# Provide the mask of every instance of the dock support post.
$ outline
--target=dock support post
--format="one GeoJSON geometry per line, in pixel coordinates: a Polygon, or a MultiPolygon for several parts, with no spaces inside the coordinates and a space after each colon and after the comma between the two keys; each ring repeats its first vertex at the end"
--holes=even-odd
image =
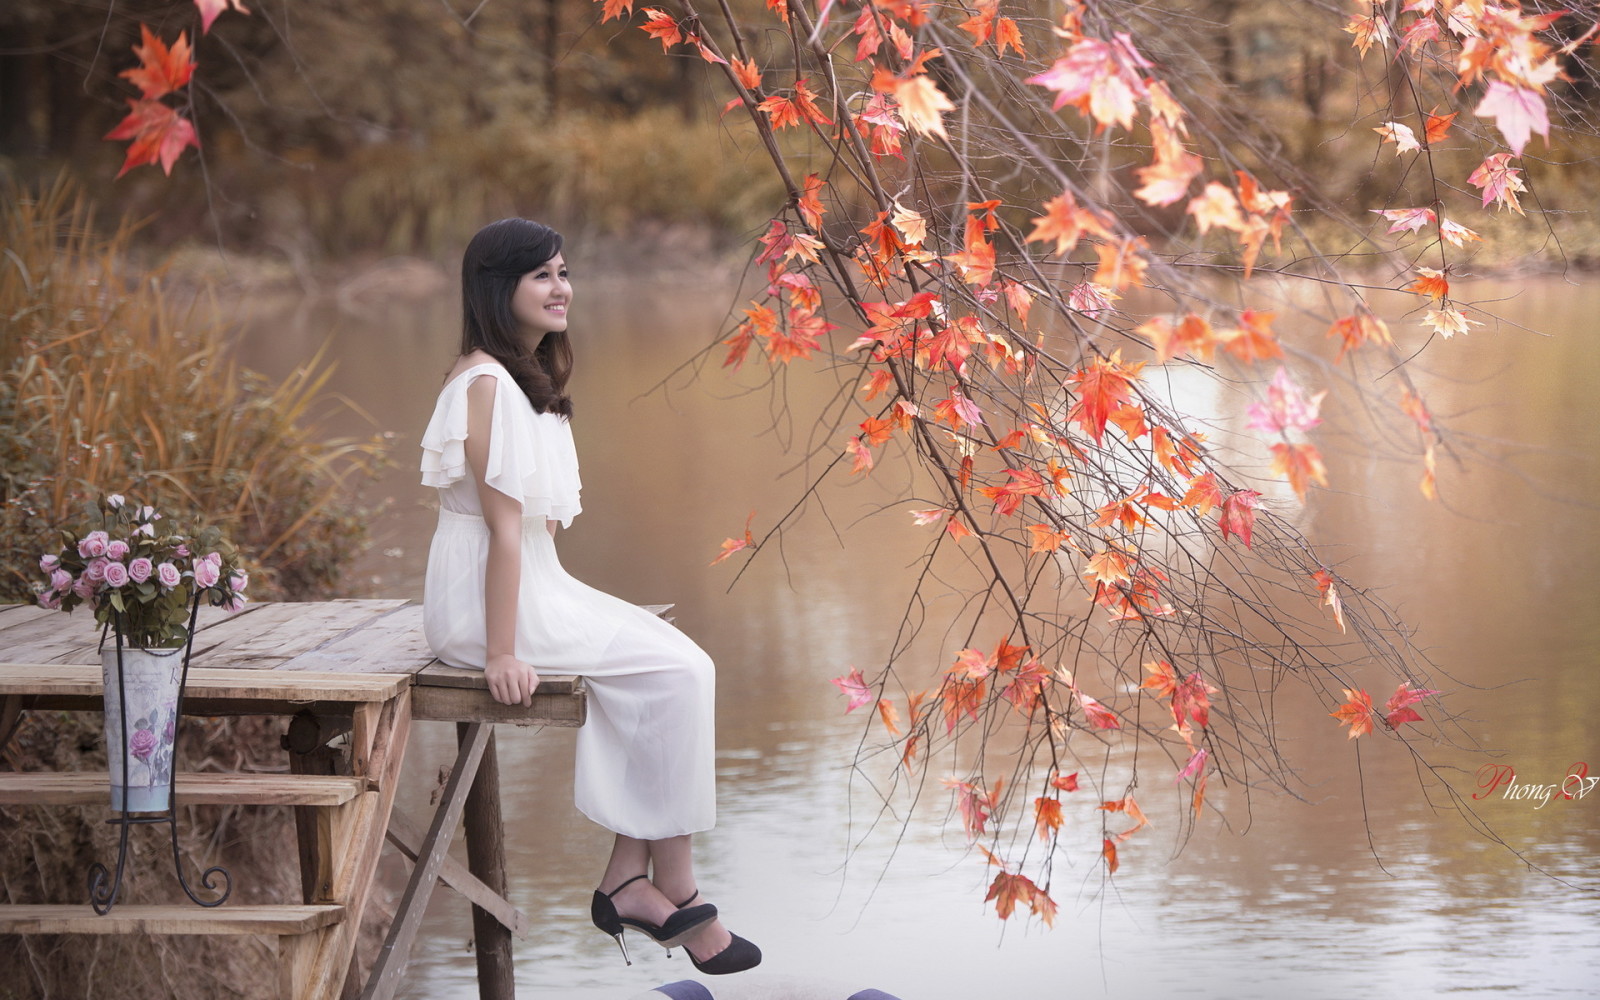
{"type": "MultiPolygon", "coordinates": [[[[465,803],[464,820],[469,871],[500,897],[507,896],[502,814],[495,737],[491,729],[476,775],[465,803]]],[[[511,930],[486,910],[474,905],[472,911],[480,1000],[514,1000],[515,990],[511,930]]],[[[458,745],[467,740],[468,724],[457,723],[458,745]]]]}

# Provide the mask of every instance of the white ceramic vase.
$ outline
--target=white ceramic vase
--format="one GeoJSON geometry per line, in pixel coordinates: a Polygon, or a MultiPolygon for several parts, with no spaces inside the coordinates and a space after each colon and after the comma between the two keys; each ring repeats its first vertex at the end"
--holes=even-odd
{"type": "Polygon", "coordinates": [[[162,812],[170,808],[174,744],[184,649],[152,650],[124,647],[121,651],[121,686],[118,682],[118,652],[115,647],[101,650],[104,681],[104,723],[113,810],[128,812],[162,812]],[[124,740],[120,698],[126,697],[127,736],[124,740]]]}

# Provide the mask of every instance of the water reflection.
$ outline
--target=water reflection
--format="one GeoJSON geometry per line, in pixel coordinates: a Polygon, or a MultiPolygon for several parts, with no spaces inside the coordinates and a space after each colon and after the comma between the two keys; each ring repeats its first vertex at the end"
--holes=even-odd
{"type": "MultiPolygon", "coordinates": [[[[980,901],[990,872],[937,822],[945,793],[930,786],[919,820],[880,811],[873,765],[851,775],[862,720],[844,716],[827,678],[887,656],[926,535],[903,518],[864,521],[890,494],[873,480],[831,484],[810,502],[805,525],[726,592],[737,563],[706,568],[721,539],[739,532],[751,507],[763,531],[834,454],[829,434],[818,456],[778,455],[769,438],[814,439],[802,415],[851,376],[790,374],[777,397],[750,390],[760,372],[727,379],[712,360],[702,388],[671,374],[716,336],[733,295],[726,286],[593,279],[580,289],[575,387],[586,512],[560,542],[574,574],[637,603],[676,602],[678,620],[719,662],[720,825],[699,841],[703,889],[769,957],[760,975],[825,975],[855,989],[873,985],[912,1000],[1021,996],[1318,996],[1487,991],[1526,996],[1589,995],[1600,952],[1600,881],[1593,872],[1600,795],[1546,806],[1470,797],[1482,756],[1447,744],[1427,749],[1441,770],[1427,773],[1390,741],[1347,742],[1331,721],[1284,733],[1303,797],[1214,786],[1198,829],[1188,827],[1187,800],[1155,778],[1139,794],[1155,826],[1125,845],[1116,882],[1103,880],[1092,801],[1073,804],[1071,851],[1057,862],[1054,890],[1062,906],[1055,930],[996,922],[980,901]],[[1507,843],[1481,838],[1449,806],[1464,799],[1507,843]]],[[[1437,413],[1455,420],[1462,453],[1487,452],[1493,463],[1442,467],[1440,508],[1417,495],[1418,461],[1398,445],[1376,460],[1360,425],[1328,427],[1330,490],[1314,491],[1303,525],[1402,611],[1453,690],[1443,704],[1463,721],[1450,739],[1491,749],[1529,781],[1557,781],[1575,760],[1600,768],[1592,723],[1600,704],[1594,666],[1600,655],[1600,524],[1585,500],[1600,487],[1600,426],[1592,396],[1600,371],[1583,331],[1600,308],[1600,287],[1524,282],[1507,311],[1556,335],[1538,338],[1511,325],[1432,346],[1412,371],[1437,413]]],[[[502,731],[513,896],[537,930],[517,946],[520,997],[625,997],[693,970],[640,943],[631,970],[587,921],[588,899],[609,839],[571,810],[571,733],[502,731]]],[[[359,315],[312,308],[295,324],[262,316],[243,345],[246,362],[275,372],[332,334],[339,390],[401,436],[400,466],[382,487],[395,501],[360,572],[372,595],[418,597],[432,510],[412,471],[412,453],[456,341],[456,304],[451,295],[359,315]]],[[[402,996],[475,997],[466,904],[444,891],[435,896],[402,996]]],[[[450,727],[419,726],[402,807],[419,811],[436,767],[453,749],[450,727]]],[[[1289,688],[1274,707],[1282,718],[1319,720],[1326,709],[1289,688]]],[[[934,604],[928,621],[954,614],[953,602],[934,604]]],[[[1474,294],[1495,298],[1510,290],[1483,282],[1474,294]]]]}

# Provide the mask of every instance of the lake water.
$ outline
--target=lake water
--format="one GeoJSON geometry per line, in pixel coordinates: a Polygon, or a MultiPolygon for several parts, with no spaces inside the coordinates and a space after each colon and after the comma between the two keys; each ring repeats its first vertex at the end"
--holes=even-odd
{"type": "MultiPolygon", "coordinates": [[[[1440,467],[1440,504],[1417,494],[1418,459],[1370,447],[1358,425],[1319,434],[1335,490],[1313,490],[1300,526],[1397,608],[1443,675],[1433,678],[1460,724],[1428,752],[1432,774],[1379,733],[1351,745],[1317,702],[1289,689],[1276,706],[1303,795],[1213,788],[1207,815],[1191,830],[1171,783],[1149,780],[1139,794],[1155,825],[1122,846],[1120,873],[1108,882],[1098,858],[1096,813],[1069,814],[1084,832],[1056,862],[1056,927],[998,921],[981,900],[991,873],[944,817],[944,790],[930,789],[917,816],[885,815],[852,765],[867,719],[849,715],[829,678],[882,661],[925,533],[901,513],[868,518],[890,495],[881,482],[840,481],[728,591],[742,560],[707,568],[722,539],[739,533],[753,508],[758,531],[788,508],[843,435],[821,431],[822,457],[803,457],[814,437],[809,408],[839,383],[798,364],[765,389],[762,363],[732,379],[720,371],[721,349],[702,355],[741,304],[730,281],[580,278],[574,300],[576,435],[583,470],[585,511],[559,541],[573,575],[637,603],[675,603],[677,620],[719,663],[719,825],[696,841],[701,886],[733,929],[762,945],[767,962],[749,978],[819,977],[912,1000],[1022,997],[1327,997],[1486,992],[1521,997],[1594,996],[1600,989],[1600,792],[1575,800],[1472,799],[1483,764],[1510,765],[1521,784],[1560,782],[1577,761],[1600,774],[1600,522],[1593,503],[1600,488],[1600,364],[1593,340],[1600,286],[1545,279],[1473,286],[1513,322],[1433,345],[1412,367],[1436,414],[1459,427],[1458,451],[1487,457],[1440,467]],[[1487,838],[1450,806],[1451,793],[1471,807],[1487,838]]],[[[282,312],[260,306],[241,347],[247,364],[279,374],[331,336],[336,389],[399,437],[398,468],[375,489],[393,500],[351,585],[351,595],[419,598],[433,509],[413,470],[419,436],[459,334],[455,293],[444,278],[437,294],[389,298],[372,289],[282,312]]],[[[588,921],[588,902],[610,840],[571,808],[571,732],[500,729],[511,894],[535,930],[516,946],[519,997],[623,998],[694,972],[635,935],[631,969],[588,921]]],[[[401,996],[466,1000],[476,995],[468,904],[444,888],[433,899],[401,996]]],[[[400,807],[417,814],[453,749],[453,727],[426,723],[414,732],[400,807]]]]}

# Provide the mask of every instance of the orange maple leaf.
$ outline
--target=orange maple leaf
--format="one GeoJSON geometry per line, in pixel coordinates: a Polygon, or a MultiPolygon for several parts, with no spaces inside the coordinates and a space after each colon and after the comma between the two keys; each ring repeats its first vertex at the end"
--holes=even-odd
{"type": "Polygon", "coordinates": [[[1027,527],[1031,537],[1030,553],[1047,554],[1055,552],[1072,537],[1068,531],[1056,531],[1044,524],[1034,524],[1027,527]]]}
{"type": "Polygon", "coordinates": [[[196,66],[186,32],[180,34],[177,40],[170,48],[146,26],[140,24],[142,44],[134,46],[134,51],[140,60],[140,67],[120,72],[119,76],[127,79],[140,89],[142,98],[155,99],[174,92],[189,83],[196,66]]]}
{"type": "Polygon", "coordinates": [[[1273,474],[1285,476],[1303,503],[1309,480],[1324,486],[1328,485],[1325,466],[1316,447],[1308,443],[1291,443],[1277,442],[1270,447],[1274,456],[1272,467],[1273,474]]]}
{"type": "Polygon", "coordinates": [[[1416,280],[1406,287],[1405,291],[1425,294],[1436,300],[1445,299],[1449,294],[1449,286],[1448,275],[1446,271],[1419,266],[1415,269],[1419,276],[1416,280]]]}
{"type": "Polygon", "coordinates": [[[1222,488],[1217,482],[1214,472],[1209,471],[1192,481],[1181,503],[1184,506],[1196,507],[1199,515],[1204,517],[1213,507],[1225,503],[1222,488]]]}
{"type": "Polygon", "coordinates": [[[897,737],[901,735],[900,720],[898,710],[894,703],[888,699],[879,699],[877,706],[882,723],[891,735],[897,737]]]}
{"type": "Polygon", "coordinates": [[[1355,739],[1372,731],[1372,705],[1370,696],[1363,690],[1342,689],[1348,701],[1330,715],[1349,727],[1347,739],[1355,739]]]}
{"type": "Polygon", "coordinates": [[[1054,832],[1060,828],[1063,821],[1059,799],[1044,796],[1036,797],[1034,804],[1035,811],[1036,830],[1041,841],[1048,841],[1054,832]]]}
{"type": "Polygon", "coordinates": [[[820,190],[826,183],[814,172],[805,177],[803,192],[796,203],[803,218],[814,231],[822,228],[821,217],[827,210],[818,197],[820,190]]]}
{"type": "Polygon", "coordinates": [[[677,22],[666,12],[658,8],[646,8],[643,12],[647,22],[639,26],[641,30],[661,42],[664,52],[669,51],[671,47],[684,41],[684,36],[677,22]]]}
{"type": "Polygon", "coordinates": [[[1097,215],[1090,209],[1079,206],[1072,192],[1068,190],[1043,205],[1046,214],[1032,219],[1034,230],[1027,238],[1027,242],[1056,241],[1055,253],[1059,256],[1064,256],[1072,250],[1084,235],[1107,236],[1108,231],[1097,215]]]}
{"type": "Polygon", "coordinates": [[[1275,313],[1245,309],[1239,316],[1240,327],[1225,331],[1221,336],[1224,347],[1236,357],[1245,362],[1283,357],[1283,353],[1271,328],[1275,313]]]}
{"type": "Polygon", "coordinates": [[[1068,415],[1068,420],[1076,422],[1093,437],[1097,445],[1102,444],[1105,425],[1112,411],[1130,398],[1134,382],[1143,366],[1143,361],[1128,366],[1121,361],[1120,348],[1108,359],[1101,357],[1069,377],[1069,381],[1076,387],[1077,397],[1068,415]]]}
{"type": "Polygon", "coordinates": [[[1114,842],[1108,838],[1103,838],[1102,856],[1106,862],[1109,874],[1115,875],[1119,865],[1117,848],[1114,842]]]}
{"type": "Polygon", "coordinates": [[[727,559],[736,552],[746,548],[754,548],[755,542],[751,529],[751,524],[756,511],[752,510],[747,518],[743,537],[738,539],[728,538],[721,544],[721,553],[708,564],[715,565],[727,559]]]}
{"type": "Polygon", "coordinates": [[[1332,572],[1326,569],[1319,569],[1311,574],[1317,585],[1324,599],[1324,605],[1332,607],[1335,622],[1341,633],[1346,631],[1341,598],[1332,572]]]}

